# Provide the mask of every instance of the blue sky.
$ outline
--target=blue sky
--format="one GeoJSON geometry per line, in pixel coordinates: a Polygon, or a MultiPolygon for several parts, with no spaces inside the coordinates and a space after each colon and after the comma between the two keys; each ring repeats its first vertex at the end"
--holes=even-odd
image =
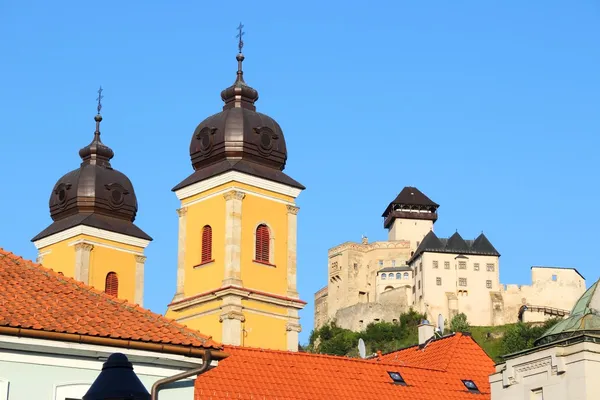
{"type": "Polygon", "coordinates": [[[529,284],[531,265],[575,266],[590,283],[598,278],[596,259],[598,215],[595,208],[599,190],[597,154],[600,126],[600,4],[596,1],[497,1],[281,2],[115,1],[93,2],[69,1],[56,2],[0,0],[0,138],[2,182],[0,201],[0,247],[35,260],[36,251],[30,239],[50,223],[48,199],[56,179],[79,165],[78,150],[92,140],[97,86],[104,86],[103,141],[115,150],[114,167],[131,177],[140,203],[137,224],[155,239],[147,250],[146,306],[162,314],[175,291],[178,200],[170,189],[192,171],[187,150],[194,127],[205,117],[221,109],[220,91],[235,80],[236,28],[241,20],[245,25],[245,78],[260,94],[257,108],[278,120],[284,130],[289,152],[287,173],[308,187],[300,196],[298,271],[300,296],[309,303],[301,314],[304,328],[300,341],[306,342],[313,323],[313,293],[326,284],[327,249],[347,240],[386,240],[381,213],[404,185],[415,185],[440,205],[436,233],[447,237],[457,229],[466,238],[473,238],[483,230],[501,253],[501,282],[529,284]]]}

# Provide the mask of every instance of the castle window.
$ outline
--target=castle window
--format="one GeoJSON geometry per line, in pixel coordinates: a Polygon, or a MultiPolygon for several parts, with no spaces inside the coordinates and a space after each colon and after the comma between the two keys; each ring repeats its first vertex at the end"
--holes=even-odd
{"type": "Polygon", "coordinates": [[[401,273],[396,273],[396,279],[401,279],[401,273]]]}
{"type": "Polygon", "coordinates": [[[392,267],[395,267],[396,265],[396,260],[392,260],[392,267]]]}
{"type": "Polygon", "coordinates": [[[459,261],[459,269],[466,269],[467,265],[466,267],[466,262],[464,261],[459,261]]]}
{"type": "Polygon", "coordinates": [[[552,281],[557,281],[557,275],[552,275],[552,281]]]}
{"type": "Polygon", "coordinates": [[[269,228],[264,224],[262,224],[257,227],[256,232],[256,238],[255,261],[265,263],[270,263],[270,235],[269,228]]]}
{"type": "Polygon", "coordinates": [[[379,262],[378,260],[379,266],[383,266],[384,263],[383,260],[379,260],[379,262]]]}
{"type": "Polygon", "coordinates": [[[421,284],[419,279],[418,284],[418,289],[421,289],[421,284]]]}
{"type": "Polygon", "coordinates": [[[446,261],[444,263],[444,268],[446,269],[450,269],[450,262],[446,261]]]}
{"type": "Polygon", "coordinates": [[[442,284],[442,279],[441,277],[437,277],[436,280],[436,285],[441,286],[442,284]]]}
{"type": "Polygon", "coordinates": [[[394,279],[394,274],[393,273],[389,273],[389,275],[388,273],[389,279],[394,279]]]}
{"type": "Polygon", "coordinates": [[[105,282],[105,292],[110,295],[116,297],[118,297],[118,277],[116,273],[114,272],[109,272],[106,277],[105,282]]]}
{"type": "Polygon", "coordinates": [[[459,286],[467,286],[467,278],[459,278],[459,286]]]}
{"type": "Polygon", "coordinates": [[[202,246],[201,263],[206,263],[212,261],[212,229],[210,225],[205,225],[202,230],[202,246]]]}
{"type": "Polygon", "coordinates": [[[492,263],[488,263],[487,265],[486,263],[486,267],[487,271],[492,272],[495,270],[495,265],[492,263]]]}
{"type": "Polygon", "coordinates": [[[479,263],[474,263],[474,271],[479,271],[479,263]]]}
{"type": "Polygon", "coordinates": [[[492,287],[492,281],[490,280],[486,280],[486,288],[491,289],[492,287]]]}
{"type": "Polygon", "coordinates": [[[434,260],[433,263],[433,268],[436,269],[438,268],[438,261],[434,260]]]}
{"type": "Polygon", "coordinates": [[[404,275],[404,279],[409,279],[409,274],[410,273],[406,272],[402,275],[404,275]]]}

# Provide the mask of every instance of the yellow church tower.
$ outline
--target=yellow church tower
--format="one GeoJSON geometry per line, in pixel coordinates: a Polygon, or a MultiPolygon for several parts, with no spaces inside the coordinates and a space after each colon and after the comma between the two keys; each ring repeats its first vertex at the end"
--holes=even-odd
{"type": "Polygon", "coordinates": [[[296,287],[296,244],[298,208],[294,202],[304,187],[283,172],[287,157],[284,135],[278,123],[273,119],[256,111],[255,104],[259,93],[244,82],[242,67],[243,57],[240,40],[237,77],[233,85],[222,91],[223,110],[200,123],[193,133],[190,146],[190,154],[194,172],[173,189],[182,206],[178,209],[179,222],[177,276],[177,290],[165,315],[211,336],[216,340],[226,344],[294,351],[298,351],[298,333],[301,329],[298,312],[306,303],[300,299],[296,287]]]}
{"type": "Polygon", "coordinates": [[[152,239],[133,223],[137,212],[137,199],[131,182],[124,174],[112,168],[110,161],[114,155],[113,151],[100,140],[100,133],[102,89],[99,89],[98,113],[95,117],[96,128],[92,142],[78,152],[83,161],[79,167],[60,178],[53,188],[49,202],[51,218],[54,222],[31,240],[38,250],[38,262],[64,275],[69,276],[115,296],[143,305],[145,249],[152,239]]]}

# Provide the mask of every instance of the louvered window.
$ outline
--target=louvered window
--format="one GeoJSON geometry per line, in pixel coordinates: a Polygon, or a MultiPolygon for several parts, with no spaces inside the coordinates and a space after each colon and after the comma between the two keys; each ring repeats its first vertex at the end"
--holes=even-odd
{"type": "Polygon", "coordinates": [[[109,272],[106,277],[105,286],[105,292],[110,295],[113,296],[118,297],[118,277],[116,273],[114,272],[109,272]]]}
{"type": "Polygon", "coordinates": [[[201,263],[206,263],[212,260],[212,230],[211,226],[207,225],[202,228],[202,250],[201,263]]]}
{"type": "Polygon", "coordinates": [[[270,263],[270,234],[269,230],[267,226],[262,224],[257,227],[256,234],[256,249],[255,260],[261,262],[270,263]]]}

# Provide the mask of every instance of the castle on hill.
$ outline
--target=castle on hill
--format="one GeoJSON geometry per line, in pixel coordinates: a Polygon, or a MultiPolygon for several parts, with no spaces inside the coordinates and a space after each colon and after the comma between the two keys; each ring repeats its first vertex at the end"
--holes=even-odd
{"type": "Polygon", "coordinates": [[[447,321],[459,313],[465,313],[471,325],[490,326],[525,321],[542,321],[551,317],[568,315],[570,307],[586,289],[585,280],[574,268],[531,267],[532,285],[502,285],[499,280],[500,254],[483,233],[473,240],[465,240],[457,231],[446,239],[433,233],[439,206],[415,187],[405,187],[383,212],[384,228],[388,230],[388,241],[369,243],[366,237],[360,243],[345,242],[328,250],[328,284],[314,294],[314,324],[316,329],[335,319],[338,326],[357,331],[364,329],[369,323],[383,321],[396,322],[400,314],[412,308],[427,315],[430,320],[436,321],[440,313],[447,321]]]}

